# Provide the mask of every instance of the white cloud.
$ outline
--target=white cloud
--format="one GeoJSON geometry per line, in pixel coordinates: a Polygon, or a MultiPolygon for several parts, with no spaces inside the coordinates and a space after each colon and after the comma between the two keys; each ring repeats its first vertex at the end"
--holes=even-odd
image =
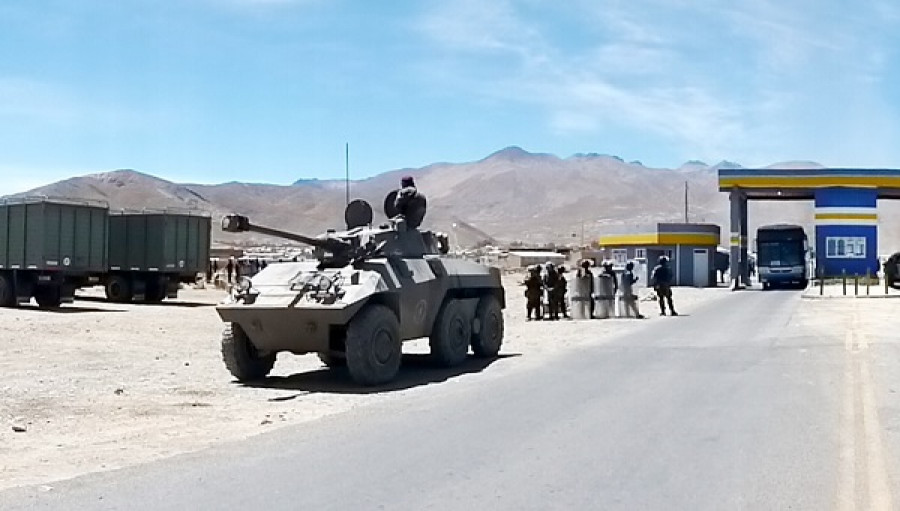
{"type": "Polygon", "coordinates": [[[519,19],[512,3],[507,0],[495,0],[488,2],[477,0],[453,0],[438,3],[436,8],[425,15],[418,23],[418,29],[429,38],[451,50],[458,51],[483,52],[498,54],[506,53],[515,55],[529,62],[539,62],[544,60],[544,43],[537,29],[519,19]]]}
{"type": "Polygon", "coordinates": [[[467,91],[500,101],[511,100],[536,106],[546,111],[549,127],[558,132],[590,132],[609,124],[641,129],[688,146],[694,151],[705,154],[716,149],[730,137],[741,135],[740,112],[704,87],[702,82],[693,83],[665,74],[674,72],[679,56],[667,48],[667,36],[631,19],[633,12],[614,17],[611,10],[587,11],[591,20],[607,20],[608,37],[576,52],[568,52],[554,46],[543,32],[541,20],[525,20],[510,2],[482,2],[459,0],[445,3],[425,17],[420,28],[431,40],[447,50],[478,57],[505,54],[516,58],[519,66],[512,76],[502,74],[459,81],[467,91]]]}
{"type": "Polygon", "coordinates": [[[704,158],[765,158],[767,154],[816,151],[817,130],[837,139],[849,128],[841,125],[841,115],[873,118],[873,124],[895,134],[897,123],[883,101],[863,101],[861,97],[887,93],[876,89],[897,57],[891,27],[900,23],[896,6],[883,0],[860,8],[816,0],[787,3],[768,0],[716,6],[658,0],[599,3],[589,0],[574,3],[581,18],[541,19],[540,2],[447,0],[420,20],[420,32],[455,59],[440,61],[440,85],[456,87],[461,93],[533,106],[546,113],[548,128],[557,132],[596,132],[611,125],[627,127],[670,141],[683,155],[704,158]],[[577,45],[568,40],[562,19],[581,35],[577,45]],[[823,123],[819,111],[835,108],[835,118],[823,123]],[[848,98],[859,111],[842,111],[848,98]]]}

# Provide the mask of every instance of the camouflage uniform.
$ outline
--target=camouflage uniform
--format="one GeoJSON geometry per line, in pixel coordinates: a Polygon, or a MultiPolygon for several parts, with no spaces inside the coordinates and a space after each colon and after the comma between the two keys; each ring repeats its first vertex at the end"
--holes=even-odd
{"type": "Polygon", "coordinates": [[[661,314],[666,316],[666,302],[668,303],[669,311],[672,316],[678,316],[677,312],[675,312],[672,297],[672,273],[668,263],[668,259],[664,256],[660,256],[658,265],[652,270],[651,279],[658,298],[661,314]]]}
{"type": "Polygon", "coordinates": [[[558,276],[557,281],[552,291],[552,299],[556,301],[556,306],[557,312],[565,318],[569,318],[566,305],[567,280],[563,274],[567,271],[561,266],[558,271],[558,276]]]}
{"type": "Polygon", "coordinates": [[[528,320],[532,319],[532,310],[534,313],[534,319],[539,320],[543,318],[541,307],[541,299],[543,284],[538,267],[529,269],[530,274],[522,284],[526,287],[525,291],[526,303],[526,316],[528,320]]]}

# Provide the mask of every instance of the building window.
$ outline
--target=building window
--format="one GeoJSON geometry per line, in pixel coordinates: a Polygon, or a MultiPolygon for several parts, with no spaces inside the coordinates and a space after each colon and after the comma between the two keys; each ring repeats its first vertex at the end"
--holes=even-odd
{"type": "Polygon", "coordinates": [[[861,259],[866,257],[866,237],[832,237],[830,236],[826,238],[826,258],[850,258],[861,259]]]}
{"type": "Polygon", "coordinates": [[[638,259],[646,259],[646,249],[642,248],[638,248],[636,249],[635,250],[635,258],[638,259]]]}
{"type": "Polygon", "coordinates": [[[627,249],[613,249],[611,252],[613,261],[617,264],[625,264],[627,260],[627,249]]]}

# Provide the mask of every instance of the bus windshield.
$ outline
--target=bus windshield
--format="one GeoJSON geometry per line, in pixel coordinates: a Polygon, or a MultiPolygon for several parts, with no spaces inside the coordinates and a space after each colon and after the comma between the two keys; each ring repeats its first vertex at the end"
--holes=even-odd
{"type": "Polygon", "coordinates": [[[758,243],[758,266],[796,266],[804,264],[804,249],[802,241],[768,241],[758,243]]]}

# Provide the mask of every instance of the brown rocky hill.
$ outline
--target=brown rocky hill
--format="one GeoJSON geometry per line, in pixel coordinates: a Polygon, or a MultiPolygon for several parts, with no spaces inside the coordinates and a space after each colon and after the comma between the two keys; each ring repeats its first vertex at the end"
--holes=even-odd
{"type": "MultiPolygon", "coordinates": [[[[677,169],[649,168],[637,162],[627,163],[614,156],[581,153],[567,158],[529,152],[511,146],[472,163],[437,163],[422,168],[394,170],[351,183],[351,196],[369,200],[379,220],[385,194],[396,186],[401,175],[412,174],[430,202],[425,225],[451,234],[451,239],[466,247],[492,238],[505,243],[519,241],[528,244],[569,244],[592,241],[602,234],[633,231],[643,225],[660,221],[681,221],[684,216],[684,186],[689,185],[689,220],[719,223],[727,244],[728,226],[728,196],[717,189],[717,171],[720,166],[735,166],[726,162],[712,166],[692,161],[677,169]]],[[[205,210],[217,219],[229,211],[245,214],[259,224],[314,234],[342,224],[345,192],[342,180],[302,180],[290,186],[241,183],[227,183],[215,185],[178,184],[130,170],[119,170],[68,179],[23,193],[107,201],[112,208],[184,208],[205,210]]],[[[780,222],[800,223],[810,229],[813,225],[812,203],[781,203],[750,203],[751,230],[762,224],[780,222]]],[[[900,238],[900,231],[882,222],[880,252],[890,252],[900,238]]],[[[231,242],[257,240],[254,236],[230,237],[213,228],[216,241],[231,242]]],[[[894,217],[896,206],[881,204],[881,218],[894,217]]],[[[816,163],[790,162],[772,166],[817,167],[816,163]]]]}

